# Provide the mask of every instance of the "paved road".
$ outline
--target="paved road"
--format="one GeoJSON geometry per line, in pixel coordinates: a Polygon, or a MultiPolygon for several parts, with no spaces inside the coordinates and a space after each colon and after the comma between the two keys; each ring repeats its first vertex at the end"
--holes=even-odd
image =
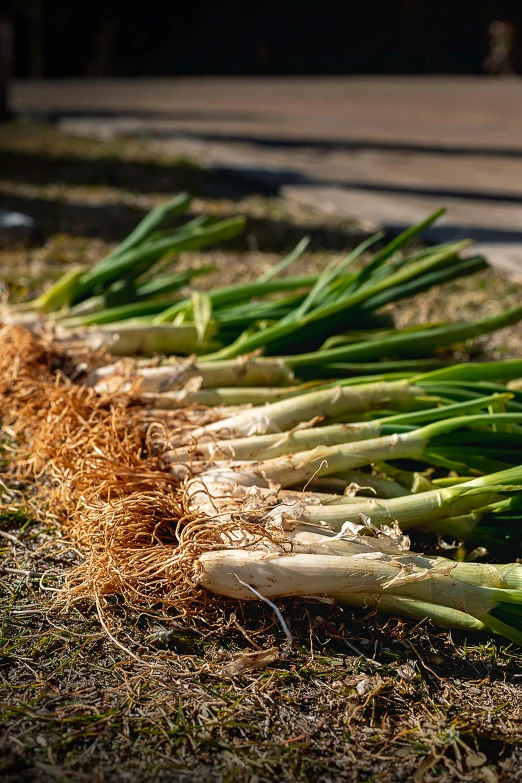
{"type": "Polygon", "coordinates": [[[15,83],[13,101],[16,111],[59,116],[69,129],[94,133],[143,132],[175,151],[196,155],[210,164],[238,169],[255,181],[278,187],[285,197],[315,205],[319,209],[358,216],[393,227],[407,225],[443,203],[449,211],[432,237],[439,240],[471,234],[497,264],[522,272],[522,79],[431,77],[302,77],[294,78],[219,78],[15,83]]]}

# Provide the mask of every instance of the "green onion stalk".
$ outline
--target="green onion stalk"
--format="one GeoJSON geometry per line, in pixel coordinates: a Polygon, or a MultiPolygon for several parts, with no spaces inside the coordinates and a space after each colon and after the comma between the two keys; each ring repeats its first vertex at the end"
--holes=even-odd
{"type": "MultiPolygon", "coordinates": [[[[522,360],[511,360],[506,362],[489,362],[457,365],[445,370],[392,381],[377,381],[356,385],[348,383],[338,383],[301,395],[295,399],[281,401],[241,411],[228,418],[194,431],[191,441],[199,444],[207,440],[220,440],[286,432],[297,427],[303,430],[303,423],[310,422],[326,424],[342,420],[346,416],[365,414],[385,409],[401,412],[406,412],[431,408],[435,405],[452,403],[458,387],[449,384],[458,384],[480,372],[483,379],[493,378],[505,382],[522,374],[522,360]],[[437,394],[430,394],[430,382],[438,379],[437,394]],[[440,372],[447,372],[451,375],[446,379],[440,372]]],[[[465,402],[475,402],[485,395],[476,393],[466,396],[465,402]]],[[[499,402],[504,402],[508,408],[512,403],[499,396],[499,402]]],[[[505,386],[499,385],[499,392],[506,392],[505,386]]],[[[509,395],[516,394],[510,389],[509,395]]],[[[203,358],[202,364],[208,366],[203,358]]]]}
{"type": "MultiPolygon", "coordinates": [[[[191,199],[187,194],[181,193],[172,200],[151,210],[128,237],[108,254],[103,260],[96,265],[92,271],[101,269],[105,266],[108,270],[115,264],[117,259],[131,252],[148,240],[151,234],[168,218],[182,214],[190,207],[191,199]]],[[[33,309],[46,313],[56,311],[70,305],[77,292],[81,287],[81,281],[90,273],[83,267],[77,267],[68,271],[46,292],[34,301],[23,305],[18,309],[33,309]]]]}
{"type": "MultiPolygon", "coordinates": [[[[277,276],[301,255],[309,240],[304,240],[281,263],[249,285],[226,287],[172,302],[158,298],[173,290],[170,280],[157,285],[153,279],[140,284],[139,279],[167,253],[172,254],[233,236],[243,225],[239,219],[214,223],[197,218],[174,232],[159,232],[155,230],[170,210],[166,207],[147,217],[131,236],[98,265],[74,279],[68,304],[73,306],[63,325],[73,328],[140,318],[144,321],[134,327],[156,334],[148,319],[153,318],[156,324],[198,321],[194,302],[205,300],[208,319],[212,316],[218,325],[222,347],[208,357],[223,359],[250,353],[260,348],[275,355],[284,346],[295,349],[304,341],[309,345],[322,333],[328,342],[337,331],[339,314],[343,314],[347,328],[359,326],[367,314],[387,304],[443,281],[467,274],[485,265],[484,259],[460,259],[459,254],[467,246],[466,242],[443,245],[406,256],[399,255],[404,245],[428,226],[441,214],[440,210],[402,234],[376,253],[361,271],[351,272],[354,262],[383,236],[376,235],[364,241],[344,259],[331,265],[322,274],[309,278],[282,278],[277,276]],[[279,291],[288,292],[298,288],[305,291],[279,300],[258,300],[279,291]],[[233,330],[242,326],[248,328],[239,334],[233,330]],[[102,298],[108,306],[99,311],[102,298]],[[152,302],[142,302],[143,296],[152,302]]],[[[329,364],[353,364],[350,359],[337,360],[338,354],[329,355],[333,348],[320,352],[324,355],[319,363],[323,368],[329,364]]],[[[177,342],[158,343],[156,351],[176,352],[177,342]]],[[[361,351],[368,341],[339,348],[361,351]]],[[[170,208],[175,210],[187,206],[182,197],[170,208]]],[[[437,345],[444,345],[445,335],[437,333],[437,345]]],[[[147,334],[143,340],[150,346],[155,341],[147,334]]],[[[378,341],[369,338],[374,354],[378,341]]]]}
{"type": "Polygon", "coordinates": [[[421,459],[433,440],[438,439],[456,430],[487,422],[492,425],[522,422],[522,414],[516,413],[482,414],[459,416],[434,422],[418,428],[394,426],[395,431],[388,435],[383,435],[353,442],[343,442],[330,446],[319,445],[311,449],[252,462],[246,461],[231,461],[230,468],[237,483],[244,483],[248,486],[259,482],[259,486],[266,486],[268,482],[275,482],[283,486],[292,486],[301,482],[305,483],[314,475],[320,472],[321,476],[341,474],[345,470],[351,470],[377,462],[401,459],[421,459]]]}
{"type": "Polygon", "coordinates": [[[224,405],[235,406],[266,404],[283,399],[289,399],[307,392],[311,386],[317,385],[312,382],[301,386],[279,387],[237,387],[210,389],[200,389],[192,392],[189,388],[160,393],[138,393],[139,401],[158,410],[164,409],[171,410],[185,407],[189,405],[200,405],[210,407],[224,405]]]}
{"type": "Polygon", "coordinates": [[[440,399],[427,396],[423,389],[412,384],[407,380],[370,383],[363,387],[339,386],[309,392],[290,399],[283,400],[241,411],[227,418],[198,429],[191,434],[191,441],[214,440],[218,436],[222,439],[232,437],[251,436],[261,434],[285,432],[318,418],[325,422],[338,420],[342,416],[372,412],[386,407],[400,411],[407,411],[432,407],[440,399]]]}
{"type": "MultiPolygon", "coordinates": [[[[418,428],[360,441],[330,446],[320,446],[310,450],[254,462],[214,462],[212,466],[187,483],[187,495],[192,513],[230,513],[229,503],[231,499],[237,504],[255,489],[261,493],[276,487],[305,487],[313,477],[343,476],[343,472],[390,460],[405,459],[422,460],[432,440],[487,419],[491,425],[522,421],[521,414],[478,414],[437,421],[418,428]]],[[[397,519],[401,526],[432,530],[431,525],[449,517],[460,517],[502,499],[503,495],[521,491],[519,466],[487,476],[483,476],[464,483],[387,500],[378,498],[361,501],[360,508],[350,505],[350,514],[369,516],[376,525],[384,524],[397,519]]],[[[306,506],[306,491],[302,503],[293,508],[278,509],[307,524],[317,524],[338,531],[347,520],[342,506],[306,506]]],[[[477,519],[467,520],[450,523],[452,534],[458,536],[475,526],[477,519]]],[[[179,463],[173,463],[170,471],[183,477],[187,473],[179,463]]],[[[277,499],[266,503],[266,512],[273,505],[277,510],[277,499]]],[[[437,523],[437,532],[448,532],[447,526],[443,529],[437,523]]]]}
{"type": "Polygon", "coordinates": [[[346,266],[354,261],[369,246],[367,242],[359,246],[334,270],[327,269],[318,279],[305,300],[289,315],[277,323],[252,334],[241,335],[234,343],[221,350],[214,358],[230,358],[266,346],[301,331],[305,327],[312,324],[316,332],[325,320],[355,308],[375,294],[412,279],[432,268],[453,260],[469,243],[458,243],[454,246],[392,271],[383,278],[372,284],[361,285],[351,292],[341,289],[333,298],[329,288],[339,274],[345,271],[346,266]]]}
{"type": "Polygon", "coordinates": [[[180,299],[157,299],[154,309],[148,313],[141,311],[139,305],[145,304],[156,297],[163,297],[177,291],[187,285],[196,277],[206,275],[216,270],[210,265],[200,267],[153,278],[142,283],[138,281],[127,286],[115,285],[100,295],[91,297],[69,308],[64,315],[56,314],[62,326],[69,328],[88,326],[120,320],[146,314],[153,315],[170,303],[180,299]],[[161,300],[162,308],[158,307],[161,300]]]}
{"type": "Polygon", "coordinates": [[[185,324],[176,326],[164,324],[155,326],[145,330],[135,323],[126,321],[116,324],[109,324],[76,331],[62,336],[62,342],[66,347],[71,341],[80,340],[89,348],[95,352],[103,348],[117,358],[132,355],[140,355],[151,356],[158,352],[163,353],[170,353],[174,347],[176,354],[187,356],[205,353],[213,346],[219,344],[213,339],[213,332],[212,327],[202,336],[194,324],[185,324]]]}
{"type": "Polygon", "coordinates": [[[437,211],[378,250],[360,270],[354,264],[383,236],[378,234],[365,240],[342,260],[334,262],[318,276],[281,277],[281,273],[299,258],[309,242],[306,237],[288,256],[257,280],[243,286],[227,286],[205,293],[194,291],[190,297],[172,297],[172,293],[201,272],[197,270],[154,278],[150,271],[162,258],[231,238],[244,229],[244,219],[236,218],[215,222],[203,215],[173,230],[160,230],[166,220],[187,210],[191,199],[183,193],[176,199],[151,211],[124,242],[91,269],[73,269],[27,309],[56,313],[64,330],[110,326],[110,335],[103,340],[104,328],[99,329],[94,339],[85,331],[85,340],[108,346],[114,354],[186,354],[191,343],[176,331],[176,327],[195,326],[199,336],[194,353],[206,355],[206,362],[225,360],[260,350],[273,355],[284,354],[288,371],[300,370],[306,382],[314,371],[318,377],[367,373],[381,358],[389,358],[387,370],[406,374],[413,370],[410,357],[423,356],[425,370],[438,366],[440,359],[424,355],[437,349],[515,322],[521,317],[517,309],[473,324],[440,326],[383,333],[376,328],[388,318],[373,312],[390,302],[484,267],[487,263],[482,258],[461,259],[460,254],[468,242],[446,244],[405,255],[404,246],[435,221],[444,210],[437,211]],[[360,330],[365,322],[372,330],[364,338],[360,330]],[[346,332],[338,335],[340,315],[346,332]],[[321,351],[306,351],[310,346],[321,347],[321,351]],[[116,338],[123,329],[131,330],[116,338]]]}
{"type": "MultiPolygon", "coordinates": [[[[439,348],[458,344],[518,323],[522,320],[522,307],[520,306],[494,316],[468,323],[457,323],[427,328],[421,333],[409,332],[394,334],[379,341],[365,341],[316,352],[285,356],[284,360],[291,369],[298,372],[301,367],[349,362],[366,362],[379,357],[401,356],[406,357],[425,356],[427,352],[434,351],[439,348]]],[[[224,352],[220,352],[220,358],[224,356],[224,352]]],[[[246,345],[245,350],[251,347],[246,345]]]]}
{"type": "Polygon", "coordinates": [[[380,527],[397,521],[402,530],[414,529],[424,532],[433,532],[458,538],[466,538],[487,512],[511,495],[519,498],[522,493],[522,468],[518,466],[501,472],[480,477],[448,487],[431,490],[422,493],[387,499],[371,498],[349,506],[349,521],[343,509],[331,505],[326,508],[307,506],[299,510],[299,522],[305,526],[338,533],[347,521],[359,522],[366,518],[371,519],[373,526],[380,527]]]}
{"type": "MultiPolygon", "coordinates": [[[[368,421],[304,427],[286,432],[276,432],[239,438],[207,441],[194,439],[192,443],[167,451],[163,456],[164,461],[174,463],[198,460],[222,459],[249,460],[269,459],[318,447],[361,441],[396,432],[399,426],[417,426],[421,424],[487,410],[492,406],[499,407],[510,399],[510,393],[492,395],[461,403],[456,403],[414,412],[379,418],[368,421]]],[[[486,415],[482,421],[487,424],[488,420],[486,415]]]]}
{"type": "MultiPolygon", "coordinates": [[[[132,380],[139,381],[142,392],[161,393],[179,389],[192,377],[201,377],[203,388],[215,388],[236,386],[245,387],[286,386],[296,383],[294,373],[286,364],[283,357],[240,357],[228,360],[205,361],[200,358],[197,362],[190,360],[187,367],[187,360],[174,356],[155,356],[152,364],[150,359],[130,359],[127,364],[115,363],[97,368],[90,373],[87,384],[103,392],[105,382],[110,383],[111,387],[118,386],[132,380]]],[[[419,370],[430,370],[438,368],[445,364],[438,360],[429,360],[423,361],[412,361],[348,365],[349,372],[357,373],[380,372],[363,379],[364,383],[390,379],[390,374],[385,370],[406,369],[397,379],[418,377],[419,370]]]]}
{"type": "Polygon", "coordinates": [[[118,255],[108,263],[103,262],[87,272],[75,285],[73,291],[73,304],[80,301],[119,280],[128,276],[133,276],[147,272],[159,261],[167,255],[175,255],[184,251],[197,249],[235,236],[244,230],[244,218],[234,218],[199,228],[195,231],[184,232],[180,230],[160,239],[150,241],[126,251],[118,255]]]}
{"type": "MultiPolygon", "coordinates": [[[[225,286],[205,293],[211,305],[215,308],[237,302],[249,301],[252,297],[262,297],[277,293],[309,288],[316,278],[312,276],[296,276],[234,286],[225,286]]],[[[87,325],[109,321],[111,314],[106,304],[103,310],[98,307],[101,298],[92,298],[71,308],[67,314],[68,317],[60,321],[67,326],[87,325]]],[[[162,310],[151,320],[144,321],[143,326],[144,330],[157,324],[177,322],[179,318],[190,321],[193,316],[193,295],[176,299],[173,303],[165,298],[162,310]],[[166,319],[160,317],[167,308],[177,317],[166,319]]],[[[171,275],[164,278],[157,278],[135,288],[133,301],[120,303],[129,305],[128,318],[135,317],[139,312],[137,298],[146,297],[156,294],[168,293],[172,283],[171,275]],[[136,314],[131,310],[132,303],[136,308],[136,314]]],[[[274,308],[275,302],[261,302],[258,306],[274,308]]],[[[195,270],[191,270],[191,276],[196,277],[195,270]]],[[[255,313],[256,304],[250,306],[255,313]]],[[[219,320],[219,310],[215,314],[219,320]]],[[[186,278],[181,284],[190,281],[186,278]]],[[[182,276],[188,273],[177,273],[182,276]]],[[[104,301],[108,300],[106,293],[104,301]]],[[[201,241],[199,247],[204,246],[201,241]]]]}

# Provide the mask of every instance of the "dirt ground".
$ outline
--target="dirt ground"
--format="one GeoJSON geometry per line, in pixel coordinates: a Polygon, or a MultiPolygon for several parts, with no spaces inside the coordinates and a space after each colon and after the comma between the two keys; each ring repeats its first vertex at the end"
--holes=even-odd
{"type": "MultiPolygon", "coordinates": [[[[284,633],[269,608],[223,601],[220,622],[205,615],[190,618],[131,612],[118,594],[110,598],[106,610],[111,628],[101,627],[95,607],[87,602],[67,612],[56,598],[67,571],[82,558],[53,523],[34,522],[29,488],[18,484],[0,511],[0,779],[6,783],[188,781],[304,781],[369,783],[463,781],[490,783],[522,779],[522,655],[518,648],[487,636],[443,632],[426,622],[412,624],[315,602],[279,601],[295,642],[290,654],[283,656],[284,633]],[[26,497],[26,512],[20,511],[18,498],[26,497]]],[[[32,214],[39,229],[31,247],[5,248],[0,254],[0,271],[14,300],[28,297],[78,259],[95,261],[131,228],[145,211],[167,195],[186,188],[196,195],[193,211],[248,215],[248,234],[228,246],[181,258],[181,265],[213,263],[217,271],[204,282],[245,279],[264,270],[306,233],[312,235],[311,251],[303,260],[302,269],[317,269],[360,239],[364,229],[354,221],[342,221],[248,191],[191,162],[152,155],[141,140],[101,142],[66,138],[46,126],[26,125],[0,129],[0,204],[32,214]]],[[[520,287],[496,273],[488,271],[403,304],[395,310],[400,324],[492,313],[519,300],[520,287]]],[[[473,351],[496,357],[519,355],[520,329],[510,329],[475,345],[473,351]]]]}

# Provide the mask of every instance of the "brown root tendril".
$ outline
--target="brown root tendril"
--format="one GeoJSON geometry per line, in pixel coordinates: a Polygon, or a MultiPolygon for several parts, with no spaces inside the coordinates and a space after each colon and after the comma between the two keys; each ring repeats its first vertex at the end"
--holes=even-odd
{"type": "MultiPolygon", "coordinates": [[[[34,489],[31,505],[36,515],[57,521],[85,560],[67,574],[61,598],[68,604],[87,598],[97,603],[102,596],[121,594],[130,606],[137,608],[174,609],[183,614],[192,614],[209,600],[196,582],[194,564],[201,552],[224,547],[221,535],[231,528],[238,529],[238,521],[203,519],[188,513],[184,486],[161,468],[161,453],[174,435],[190,439],[190,430],[216,419],[216,412],[189,408],[161,415],[133,404],[133,391],[101,394],[72,381],[62,370],[68,358],[51,339],[18,326],[3,326],[0,331],[3,348],[0,358],[0,396],[3,428],[9,440],[7,475],[32,482],[34,489]]],[[[263,535],[261,525],[244,523],[253,538],[263,535]]]]}

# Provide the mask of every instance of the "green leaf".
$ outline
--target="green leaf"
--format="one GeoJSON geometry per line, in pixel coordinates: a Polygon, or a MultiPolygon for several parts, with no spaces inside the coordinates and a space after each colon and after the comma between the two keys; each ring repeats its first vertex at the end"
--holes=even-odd
{"type": "Polygon", "coordinates": [[[310,242],[310,237],[305,236],[289,254],[278,263],[276,264],[269,270],[258,278],[257,282],[265,282],[280,274],[285,269],[301,256],[308,246],[310,242]]]}
{"type": "Polygon", "coordinates": [[[339,262],[335,261],[329,264],[325,270],[319,275],[314,286],[304,301],[294,312],[288,320],[297,321],[315,307],[316,303],[318,303],[326,290],[346,269],[352,263],[367,249],[373,244],[382,238],[384,233],[380,232],[368,238],[357,246],[351,253],[339,262]]]}

